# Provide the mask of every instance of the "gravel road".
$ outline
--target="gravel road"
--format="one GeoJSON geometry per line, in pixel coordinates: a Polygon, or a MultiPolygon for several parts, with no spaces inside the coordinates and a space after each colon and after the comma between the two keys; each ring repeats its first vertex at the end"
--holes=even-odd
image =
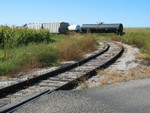
{"type": "Polygon", "coordinates": [[[100,87],[92,88],[83,90],[63,91],[58,91],[44,96],[33,102],[28,104],[22,108],[15,112],[18,113],[68,113],[149,113],[150,111],[150,79],[144,79],[142,80],[138,80],[120,83],[115,83],[113,84],[100,87]]]}

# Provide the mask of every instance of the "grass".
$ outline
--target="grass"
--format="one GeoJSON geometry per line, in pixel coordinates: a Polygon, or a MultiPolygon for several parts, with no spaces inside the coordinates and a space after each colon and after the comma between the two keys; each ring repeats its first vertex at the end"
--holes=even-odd
{"type": "MultiPolygon", "coordinates": [[[[47,44],[43,43],[39,44],[30,44],[30,45],[17,48],[13,49],[9,49],[8,52],[7,60],[4,62],[2,58],[2,54],[0,57],[1,58],[0,65],[0,75],[3,75],[9,73],[16,73],[23,70],[24,71],[28,70],[32,68],[47,66],[48,66],[52,65],[56,63],[59,57],[59,55],[55,49],[51,46],[47,44]]],[[[1,53],[2,53],[2,49],[0,52],[1,53]]]]}
{"type": "Polygon", "coordinates": [[[83,54],[79,46],[76,41],[70,40],[70,39],[67,41],[62,41],[56,44],[56,46],[58,50],[61,55],[61,57],[60,61],[66,61],[77,60],[81,58],[83,54]]]}
{"type": "Polygon", "coordinates": [[[150,54],[150,33],[137,33],[133,32],[131,33],[127,33],[122,36],[113,35],[111,39],[114,40],[124,42],[122,43],[127,43],[127,44],[135,46],[141,49],[141,51],[142,51],[146,53],[150,54]]]}
{"type": "Polygon", "coordinates": [[[150,28],[125,28],[125,30],[126,34],[122,36],[118,36],[114,38],[120,41],[124,42],[128,44],[133,45],[141,49],[141,51],[145,52],[149,54],[150,54],[150,28]]]}
{"type": "Polygon", "coordinates": [[[117,35],[110,33],[104,33],[106,34],[102,33],[93,34],[91,35],[97,39],[104,40],[111,40],[120,41],[124,43],[126,43],[130,45],[135,46],[141,49],[141,53],[142,52],[149,54],[150,54],[150,28],[124,28],[124,30],[125,34],[123,35],[117,35]]]}
{"type": "Polygon", "coordinates": [[[73,35],[68,35],[70,36],[64,35],[51,35],[51,39],[52,41],[48,43],[49,42],[37,43],[31,43],[27,45],[24,45],[24,44],[20,46],[12,48],[8,47],[6,51],[7,52],[6,61],[4,61],[4,50],[2,47],[0,50],[0,75],[12,75],[15,73],[22,72],[20,71],[25,71],[39,67],[43,67],[57,65],[62,61],[74,60],[78,60],[83,57],[83,55],[96,49],[96,45],[97,45],[95,38],[91,36],[93,35],[87,34],[84,35],[80,34],[77,34],[73,35]]]}
{"type": "Polygon", "coordinates": [[[76,90],[80,90],[85,89],[89,87],[89,84],[87,80],[88,80],[88,77],[84,77],[86,76],[82,77],[77,81],[76,81],[78,85],[77,84],[76,90]]]}
{"type": "Polygon", "coordinates": [[[128,71],[124,73],[120,72],[116,72],[105,69],[105,70],[98,71],[98,74],[102,76],[102,75],[106,77],[105,78],[100,80],[99,83],[100,86],[105,85],[112,83],[121,82],[125,82],[131,80],[141,79],[146,78],[150,78],[149,72],[150,74],[150,68],[148,67],[141,67],[138,69],[131,69],[128,71]]]}
{"type": "Polygon", "coordinates": [[[127,32],[125,33],[130,32],[143,33],[149,33],[150,32],[150,28],[136,28],[132,27],[130,28],[124,28],[124,32],[127,32]]]}
{"type": "Polygon", "coordinates": [[[60,42],[56,43],[56,46],[58,50],[61,55],[61,59],[59,60],[63,61],[78,60],[82,58],[84,56],[82,55],[90,52],[96,50],[97,46],[96,47],[97,42],[96,44],[96,39],[90,34],[80,35],[82,34],[76,34],[74,35],[68,36],[65,40],[59,41],[60,42]]]}
{"type": "Polygon", "coordinates": [[[148,66],[150,65],[150,54],[144,53],[140,53],[136,55],[137,58],[142,59],[142,61],[141,59],[142,63],[148,66]]]}

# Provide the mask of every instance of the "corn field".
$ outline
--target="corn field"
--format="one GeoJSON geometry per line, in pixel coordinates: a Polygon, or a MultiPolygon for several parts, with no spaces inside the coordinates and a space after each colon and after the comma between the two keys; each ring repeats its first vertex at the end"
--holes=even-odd
{"type": "Polygon", "coordinates": [[[3,48],[6,46],[9,47],[16,47],[22,45],[26,45],[33,42],[38,43],[46,41],[49,41],[50,40],[49,36],[50,37],[49,31],[45,30],[36,30],[21,28],[11,28],[6,26],[4,27],[0,27],[0,47],[3,48]]]}

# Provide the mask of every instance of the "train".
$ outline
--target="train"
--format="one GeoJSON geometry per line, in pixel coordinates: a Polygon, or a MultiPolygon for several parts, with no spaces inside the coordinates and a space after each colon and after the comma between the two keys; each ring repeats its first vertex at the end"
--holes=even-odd
{"type": "Polygon", "coordinates": [[[83,24],[81,28],[83,33],[111,33],[122,34],[123,32],[123,26],[120,22],[119,24],[83,24]]]}
{"type": "Polygon", "coordinates": [[[123,29],[123,24],[119,23],[113,24],[102,24],[104,23],[96,24],[83,24],[82,26],[78,25],[71,25],[67,22],[59,22],[55,23],[46,23],[34,24],[36,23],[31,24],[27,24],[23,26],[23,27],[31,29],[45,29],[49,30],[50,33],[63,34],[67,34],[71,32],[80,33],[111,33],[120,34],[118,35],[124,34],[123,29]]]}

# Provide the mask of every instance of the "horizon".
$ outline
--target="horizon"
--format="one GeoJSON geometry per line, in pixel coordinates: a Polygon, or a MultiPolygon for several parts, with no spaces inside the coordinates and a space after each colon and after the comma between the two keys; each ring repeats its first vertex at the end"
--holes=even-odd
{"type": "Polygon", "coordinates": [[[63,22],[67,22],[72,25],[72,24],[76,24],[80,25],[85,24],[97,24],[102,22],[105,24],[122,23],[125,28],[140,27],[150,27],[150,21],[149,23],[150,17],[149,13],[150,7],[149,8],[150,1],[148,0],[141,0],[143,1],[135,0],[123,0],[125,1],[119,0],[92,0],[94,1],[88,0],[78,0],[74,1],[64,0],[27,0],[23,1],[19,0],[4,0],[6,1],[1,1],[0,14],[1,16],[0,21],[0,25],[6,25],[10,26],[14,25],[17,26],[23,26],[24,24],[35,23],[42,23],[63,22]]]}

